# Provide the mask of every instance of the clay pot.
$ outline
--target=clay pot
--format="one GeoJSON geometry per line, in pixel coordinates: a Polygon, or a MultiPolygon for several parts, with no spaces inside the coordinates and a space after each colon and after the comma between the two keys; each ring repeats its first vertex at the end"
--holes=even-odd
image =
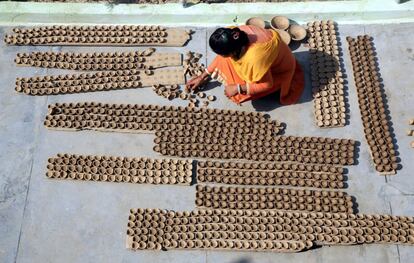
{"type": "Polygon", "coordinates": [[[279,29],[275,29],[276,32],[278,32],[282,40],[285,44],[289,45],[289,44],[291,40],[291,36],[285,31],[279,29]]]}
{"type": "Polygon", "coordinates": [[[253,18],[249,18],[246,22],[246,25],[253,25],[261,28],[265,28],[266,25],[264,20],[262,18],[258,17],[251,17],[253,18]]]}
{"type": "Polygon", "coordinates": [[[276,16],[271,19],[271,25],[274,29],[285,30],[289,27],[289,19],[287,17],[283,16],[276,16]]]}
{"type": "Polygon", "coordinates": [[[303,27],[299,25],[293,25],[289,28],[288,32],[291,36],[291,38],[295,41],[300,41],[304,39],[306,37],[307,33],[306,29],[303,27]]]}

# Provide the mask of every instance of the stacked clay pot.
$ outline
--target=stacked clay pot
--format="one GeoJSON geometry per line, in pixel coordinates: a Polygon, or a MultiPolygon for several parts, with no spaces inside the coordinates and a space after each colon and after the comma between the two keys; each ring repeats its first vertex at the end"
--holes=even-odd
{"type": "Polygon", "coordinates": [[[355,84],[357,89],[359,106],[362,117],[362,121],[364,126],[364,131],[366,139],[369,145],[376,170],[382,174],[394,174],[398,166],[396,154],[390,129],[384,102],[380,76],[376,63],[377,63],[372,39],[369,35],[359,36],[355,39],[351,37],[347,37],[353,67],[355,84]]]}
{"type": "Polygon", "coordinates": [[[67,179],[87,181],[124,182],[143,184],[171,184],[190,185],[192,178],[192,162],[188,161],[169,159],[130,158],[126,157],[104,156],[89,156],[70,154],[57,154],[57,156],[48,159],[47,170],[46,177],[54,179],[67,179]]]}
{"type": "Polygon", "coordinates": [[[344,169],[338,166],[311,164],[303,164],[284,162],[280,163],[262,162],[235,162],[199,161],[197,164],[197,178],[198,182],[211,183],[219,183],[237,185],[262,185],[271,186],[275,185],[284,186],[304,187],[325,188],[344,188],[344,169]]]}
{"type": "Polygon", "coordinates": [[[209,209],[237,209],[250,210],[275,209],[287,211],[327,212],[336,212],[353,213],[353,202],[351,197],[344,192],[312,190],[301,190],[281,188],[265,188],[243,187],[223,187],[197,185],[196,190],[196,198],[195,203],[197,207],[209,209]]]}
{"type": "Polygon", "coordinates": [[[58,103],[49,105],[49,110],[44,123],[47,128],[55,129],[78,130],[86,129],[101,130],[112,130],[128,132],[136,132],[146,130],[154,131],[161,130],[166,130],[185,131],[193,127],[201,129],[239,129],[244,128],[246,133],[252,133],[260,128],[262,133],[268,135],[274,135],[280,132],[282,128],[281,124],[276,121],[267,119],[265,115],[260,113],[214,109],[196,108],[150,105],[124,104],[107,104],[91,102],[78,103],[58,103]],[[236,120],[231,120],[233,115],[237,116],[236,120]]]}
{"type": "Polygon", "coordinates": [[[6,44],[11,45],[135,45],[153,45],[166,44],[168,33],[166,28],[158,26],[142,26],[114,25],[108,26],[104,25],[100,26],[75,26],[56,25],[52,26],[45,26],[29,28],[13,28],[14,34],[6,35],[4,40],[6,44]]]}
{"type": "Polygon", "coordinates": [[[179,68],[155,70],[156,71],[143,68],[142,70],[133,69],[129,70],[99,71],[94,73],[71,74],[48,76],[43,76],[24,78],[16,78],[15,89],[17,92],[24,93],[28,95],[38,96],[45,95],[53,95],[73,93],[89,92],[136,88],[152,85],[159,82],[180,83],[183,78],[183,70],[179,68]]]}
{"type": "Polygon", "coordinates": [[[192,249],[264,251],[297,252],[310,248],[316,245],[344,245],[377,243],[414,245],[414,226],[412,217],[383,215],[371,215],[340,213],[308,212],[291,212],[276,210],[231,210],[215,209],[178,212],[158,209],[144,209],[140,208],[130,210],[127,233],[127,248],[139,250],[148,249],[192,249]]]}
{"type": "Polygon", "coordinates": [[[316,122],[319,127],[333,127],[344,126],[346,123],[346,112],[344,96],[344,81],[340,63],[340,54],[336,29],[333,21],[317,21],[308,23],[310,54],[312,89],[314,100],[315,114],[316,122]]]}
{"type": "Polygon", "coordinates": [[[289,161],[303,163],[328,164],[353,165],[354,161],[354,154],[355,142],[351,140],[315,137],[276,136],[261,134],[264,129],[256,130],[252,130],[252,133],[245,132],[233,128],[219,129],[212,127],[189,127],[189,130],[179,131],[180,130],[162,131],[156,131],[155,145],[154,150],[164,155],[184,157],[198,157],[218,159],[243,159],[259,161],[289,161]]]}
{"type": "Polygon", "coordinates": [[[102,70],[120,70],[143,69],[149,69],[168,66],[176,66],[178,61],[180,60],[181,54],[177,53],[155,53],[155,48],[150,48],[144,51],[122,52],[99,52],[85,53],[63,52],[42,52],[18,53],[15,62],[17,65],[24,66],[28,66],[48,68],[54,68],[74,70],[91,70],[95,71],[102,70]]]}

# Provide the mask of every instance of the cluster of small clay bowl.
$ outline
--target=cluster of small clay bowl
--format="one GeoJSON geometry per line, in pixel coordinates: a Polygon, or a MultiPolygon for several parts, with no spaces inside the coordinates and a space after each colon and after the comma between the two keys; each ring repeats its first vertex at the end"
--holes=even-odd
{"type": "MultiPolygon", "coordinates": [[[[294,24],[290,25],[290,20],[284,16],[276,16],[271,19],[269,24],[272,29],[278,32],[283,42],[289,45],[292,40],[297,41],[301,41],[306,38],[307,32],[305,28],[299,25],[294,24]]],[[[266,22],[262,18],[258,17],[253,17],[246,20],[246,25],[254,25],[261,28],[266,28],[266,22]]]]}
{"type": "Polygon", "coordinates": [[[213,187],[197,185],[196,199],[195,203],[197,207],[212,209],[279,209],[287,211],[332,212],[342,212],[353,213],[353,203],[351,197],[344,192],[304,190],[300,190],[280,188],[263,188],[241,187],[213,187]]]}
{"type": "Polygon", "coordinates": [[[231,210],[215,209],[178,212],[156,209],[143,209],[131,209],[128,224],[127,237],[128,247],[134,249],[232,249],[255,250],[277,250],[284,249],[292,251],[299,251],[305,248],[311,248],[314,244],[325,245],[346,244],[387,243],[414,244],[414,231],[413,218],[384,215],[371,215],[340,213],[308,212],[288,212],[272,210],[231,210]]]}
{"type": "Polygon", "coordinates": [[[29,54],[25,53],[18,53],[15,62],[18,65],[28,65],[36,67],[53,68],[76,70],[119,70],[152,68],[150,66],[145,64],[146,60],[145,57],[150,55],[156,50],[152,48],[141,52],[140,51],[128,52],[111,52],[105,53],[101,52],[85,53],[55,52],[33,52],[29,54]]]}
{"type": "Polygon", "coordinates": [[[365,136],[370,147],[374,163],[377,171],[381,173],[394,173],[398,167],[396,155],[384,105],[380,78],[376,62],[375,54],[371,37],[367,35],[363,36],[358,36],[356,40],[348,36],[349,49],[353,66],[355,84],[357,88],[359,105],[363,121],[365,136]]]}
{"type": "Polygon", "coordinates": [[[344,126],[346,122],[346,111],[344,97],[344,81],[340,66],[338,40],[336,34],[335,25],[333,21],[316,21],[307,24],[310,35],[308,40],[310,48],[310,61],[311,69],[312,89],[314,98],[315,114],[316,122],[319,127],[329,127],[344,126]]]}
{"type": "Polygon", "coordinates": [[[237,128],[240,123],[249,124],[252,128],[265,122],[270,130],[268,134],[275,134],[279,132],[282,127],[277,121],[270,121],[265,118],[263,114],[235,111],[215,109],[195,108],[169,106],[147,105],[119,104],[107,104],[91,102],[84,103],[60,103],[49,105],[49,111],[45,121],[45,126],[57,129],[61,128],[70,129],[104,129],[139,130],[186,130],[190,127],[200,127],[200,130],[212,127],[223,129],[233,127],[237,128]],[[233,116],[238,116],[236,121],[230,121],[233,116]],[[243,119],[244,122],[237,121],[243,119]]]}
{"type": "Polygon", "coordinates": [[[200,75],[201,74],[205,71],[205,67],[200,61],[202,54],[194,52],[188,52],[183,62],[183,64],[186,70],[186,74],[187,74],[191,77],[200,75]]]}
{"type": "Polygon", "coordinates": [[[217,134],[206,132],[182,131],[172,131],[157,131],[156,135],[154,151],[159,152],[164,155],[169,155],[183,157],[204,157],[218,159],[243,159],[261,161],[289,161],[305,163],[333,164],[350,165],[354,163],[354,142],[349,140],[342,140],[338,139],[284,136],[274,136],[272,139],[265,135],[262,140],[258,135],[254,140],[250,134],[248,140],[242,136],[235,135],[231,135],[222,141],[216,138],[217,134]]]}
{"type": "Polygon", "coordinates": [[[192,108],[200,106],[200,100],[204,99],[204,101],[202,101],[203,106],[208,106],[209,102],[215,100],[215,96],[211,95],[207,95],[206,93],[202,92],[193,93],[193,94],[180,90],[180,86],[178,85],[155,85],[154,84],[153,89],[158,96],[161,96],[169,100],[173,100],[174,99],[179,98],[182,100],[188,100],[189,102],[188,107],[192,108]]]}
{"type": "Polygon", "coordinates": [[[101,71],[94,73],[72,74],[39,77],[17,78],[15,90],[30,95],[51,95],[71,93],[87,92],[120,89],[124,89],[142,87],[141,77],[149,76],[154,74],[154,71],[148,69],[142,70],[130,69],[132,70],[101,71]]]}
{"type": "Polygon", "coordinates": [[[62,44],[101,44],[126,45],[166,43],[168,34],[165,28],[158,26],[120,26],[60,26],[54,25],[56,26],[36,27],[27,29],[21,28],[14,28],[13,30],[14,34],[8,35],[5,36],[5,43],[9,45],[39,45],[62,44]]]}
{"type": "Polygon", "coordinates": [[[293,186],[323,188],[344,188],[344,183],[343,168],[339,167],[324,165],[311,165],[284,163],[243,163],[235,163],[233,162],[223,163],[207,161],[208,162],[198,162],[197,167],[197,178],[199,182],[245,185],[276,185],[293,186]],[[226,164],[226,169],[221,165],[226,164]]]}
{"type": "Polygon", "coordinates": [[[55,179],[67,179],[91,181],[125,182],[136,183],[161,184],[191,184],[192,166],[191,161],[185,161],[169,159],[130,158],[107,156],[87,156],[68,154],[59,154],[55,157],[48,159],[47,171],[46,176],[55,179]]]}

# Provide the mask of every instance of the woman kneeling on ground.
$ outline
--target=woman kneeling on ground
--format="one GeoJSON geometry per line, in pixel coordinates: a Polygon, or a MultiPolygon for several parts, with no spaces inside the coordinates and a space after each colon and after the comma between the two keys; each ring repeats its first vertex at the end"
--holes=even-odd
{"type": "Polygon", "coordinates": [[[280,92],[280,103],[284,105],[293,104],[299,100],[304,87],[304,74],[300,65],[296,60],[288,46],[282,41],[277,31],[264,29],[254,26],[243,25],[238,27],[230,28],[219,28],[210,36],[209,43],[212,50],[218,54],[212,63],[203,74],[193,78],[186,85],[188,89],[196,89],[203,85],[208,81],[209,77],[216,79],[223,83],[225,87],[225,95],[237,104],[250,100],[254,100],[278,91],[280,92]]]}

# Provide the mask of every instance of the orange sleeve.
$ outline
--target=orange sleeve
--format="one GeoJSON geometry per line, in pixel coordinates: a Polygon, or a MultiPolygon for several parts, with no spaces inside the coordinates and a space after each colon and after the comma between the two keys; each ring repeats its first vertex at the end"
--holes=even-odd
{"type": "Polygon", "coordinates": [[[273,85],[273,79],[272,75],[270,71],[268,71],[259,82],[249,83],[248,84],[248,94],[251,95],[255,96],[264,93],[269,93],[274,88],[273,85]]]}
{"type": "Polygon", "coordinates": [[[216,56],[212,63],[207,67],[207,71],[211,74],[215,69],[216,68],[218,67],[218,62],[219,58],[220,57],[216,56]]]}

